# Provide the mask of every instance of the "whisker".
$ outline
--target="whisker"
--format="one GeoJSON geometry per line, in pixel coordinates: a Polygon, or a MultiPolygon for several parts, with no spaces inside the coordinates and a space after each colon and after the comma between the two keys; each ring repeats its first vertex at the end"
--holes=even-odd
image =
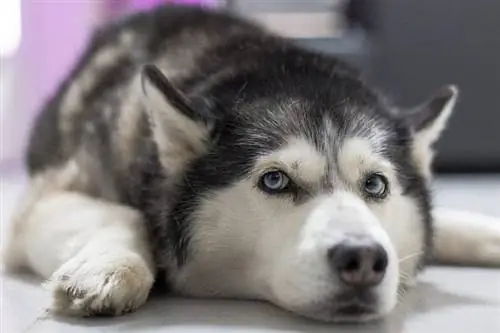
{"type": "Polygon", "coordinates": [[[400,259],[399,260],[400,263],[407,260],[412,258],[423,254],[423,251],[418,251],[418,252],[408,255],[400,259]]]}
{"type": "Polygon", "coordinates": [[[404,296],[406,295],[407,291],[408,290],[398,290],[397,293],[397,304],[403,304],[406,298],[404,296]]]}

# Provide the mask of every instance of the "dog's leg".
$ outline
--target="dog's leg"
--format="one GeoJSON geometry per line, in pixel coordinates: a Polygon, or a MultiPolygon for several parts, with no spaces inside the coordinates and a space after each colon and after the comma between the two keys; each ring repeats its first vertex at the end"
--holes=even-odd
{"type": "Polygon", "coordinates": [[[51,308],[54,312],[82,316],[97,314],[108,314],[117,315],[137,308],[145,302],[154,281],[154,267],[148,247],[141,214],[131,208],[103,201],[80,194],[68,192],[59,192],[43,196],[25,206],[14,219],[13,234],[7,245],[6,264],[11,267],[26,266],[48,280],[45,285],[52,292],[52,303],[51,308]]]}
{"type": "Polygon", "coordinates": [[[436,209],[434,212],[435,228],[435,248],[436,262],[446,264],[482,266],[496,266],[500,267],[500,219],[479,214],[449,209],[436,209]]]}

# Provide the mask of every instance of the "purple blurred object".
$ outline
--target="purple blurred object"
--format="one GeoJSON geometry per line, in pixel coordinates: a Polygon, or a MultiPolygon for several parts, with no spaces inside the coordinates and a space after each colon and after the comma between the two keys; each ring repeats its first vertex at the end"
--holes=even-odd
{"type": "Polygon", "coordinates": [[[192,5],[209,6],[213,6],[217,4],[217,0],[161,0],[130,0],[130,7],[137,9],[148,9],[164,3],[183,4],[192,5]]]}
{"type": "Polygon", "coordinates": [[[168,2],[164,0],[129,0],[130,3],[129,6],[130,7],[134,9],[148,9],[156,6],[163,3],[164,3],[168,2]]]}
{"type": "Polygon", "coordinates": [[[212,7],[216,7],[225,2],[220,0],[121,0],[123,1],[108,0],[108,2],[105,2],[106,6],[104,13],[106,19],[112,19],[116,17],[120,17],[124,15],[130,14],[134,12],[146,10],[153,8],[162,4],[178,4],[194,6],[212,7]]]}

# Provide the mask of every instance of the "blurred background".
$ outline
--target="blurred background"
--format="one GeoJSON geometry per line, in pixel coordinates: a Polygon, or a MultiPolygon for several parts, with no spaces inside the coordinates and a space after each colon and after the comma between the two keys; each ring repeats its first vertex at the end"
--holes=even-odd
{"type": "Polygon", "coordinates": [[[448,129],[438,146],[437,170],[441,172],[500,172],[500,63],[500,39],[497,34],[500,29],[500,2],[488,0],[467,1],[463,0],[249,0],[222,1],[218,0],[81,0],[75,1],[13,0],[0,0],[0,55],[1,59],[0,124],[0,168],[16,165],[22,158],[28,132],[34,118],[49,95],[53,93],[86,45],[94,27],[112,19],[164,3],[179,3],[197,6],[222,7],[257,21],[305,46],[340,56],[362,68],[370,80],[390,95],[402,106],[412,106],[423,101],[443,84],[458,83],[462,93],[460,103],[448,129]]]}

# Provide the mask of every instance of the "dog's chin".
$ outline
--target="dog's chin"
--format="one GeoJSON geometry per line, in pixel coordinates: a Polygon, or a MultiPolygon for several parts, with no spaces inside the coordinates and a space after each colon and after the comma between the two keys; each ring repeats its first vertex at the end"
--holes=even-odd
{"type": "Polygon", "coordinates": [[[381,300],[372,293],[354,294],[350,292],[338,296],[327,301],[320,302],[310,306],[302,307],[293,311],[301,316],[320,321],[339,323],[362,323],[369,322],[381,319],[390,312],[391,308],[386,306],[381,300]]]}
{"type": "Polygon", "coordinates": [[[383,317],[383,314],[375,308],[362,306],[363,305],[350,305],[343,307],[339,308],[334,312],[333,312],[329,321],[339,323],[358,323],[369,322],[374,321],[383,317]]]}
{"type": "Polygon", "coordinates": [[[296,313],[304,317],[315,320],[343,324],[364,323],[378,320],[384,317],[384,313],[377,308],[354,304],[340,307],[330,308],[317,308],[313,310],[309,310],[293,311],[296,313]]]}

